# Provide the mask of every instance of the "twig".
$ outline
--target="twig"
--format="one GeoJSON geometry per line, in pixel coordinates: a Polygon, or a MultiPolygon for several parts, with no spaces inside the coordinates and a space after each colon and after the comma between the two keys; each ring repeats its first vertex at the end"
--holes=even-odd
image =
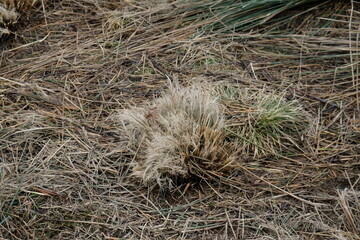
{"type": "Polygon", "coordinates": [[[49,32],[45,37],[39,40],[26,44],[22,45],[18,47],[13,48],[5,51],[3,52],[10,52],[23,48],[30,46],[34,44],[43,42],[50,34],[49,32]]]}

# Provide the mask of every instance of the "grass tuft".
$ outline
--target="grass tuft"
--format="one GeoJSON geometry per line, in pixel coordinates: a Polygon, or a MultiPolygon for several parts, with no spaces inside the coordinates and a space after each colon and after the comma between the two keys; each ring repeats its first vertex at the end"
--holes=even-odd
{"type": "Polygon", "coordinates": [[[9,29],[17,23],[19,18],[23,14],[32,7],[39,3],[39,1],[37,0],[5,0],[1,2],[0,3],[0,38],[3,34],[8,36],[11,32],[9,29]]]}
{"type": "Polygon", "coordinates": [[[218,90],[227,106],[234,117],[230,120],[228,128],[243,146],[247,153],[255,156],[269,154],[269,153],[276,154],[285,149],[290,149],[295,146],[298,147],[298,141],[308,126],[308,115],[299,104],[297,101],[292,100],[288,101],[284,95],[279,95],[273,92],[268,93],[263,90],[252,92],[248,90],[244,90],[229,86],[221,87],[218,90]]]}
{"type": "MultiPolygon", "coordinates": [[[[223,32],[230,32],[253,31],[258,27],[267,27],[270,29],[277,29],[281,28],[284,30],[290,22],[303,21],[305,20],[299,18],[301,16],[320,9],[324,9],[324,6],[329,6],[332,1],[302,0],[285,0],[281,1],[275,0],[248,0],[242,1],[226,0],[222,1],[208,0],[190,0],[182,2],[179,12],[185,15],[183,19],[184,22],[198,22],[202,23],[202,29],[207,30],[211,30],[223,32]]],[[[324,10],[321,15],[325,15],[324,10]]]]}
{"type": "Polygon", "coordinates": [[[232,163],[234,155],[230,144],[226,142],[227,133],[224,131],[225,121],[222,106],[204,87],[197,85],[186,88],[178,87],[171,87],[168,93],[163,94],[161,98],[156,99],[151,106],[130,109],[121,115],[121,119],[125,125],[125,132],[129,139],[130,147],[136,155],[133,164],[133,175],[140,177],[143,181],[147,183],[156,181],[161,187],[171,187],[173,177],[182,177],[186,178],[192,174],[196,174],[205,170],[222,170],[232,163]]]}

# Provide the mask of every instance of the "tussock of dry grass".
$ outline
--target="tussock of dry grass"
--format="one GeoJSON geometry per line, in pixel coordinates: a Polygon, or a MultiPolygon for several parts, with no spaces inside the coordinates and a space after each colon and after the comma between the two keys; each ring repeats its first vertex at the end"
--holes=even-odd
{"type": "Polygon", "coordinates": [[[199,167],[205,170],[225,170],[227,166],[231,164],[234,159],[234,148],[226,141],[225,122],[222,106],[210,93],[210,91],[203,87],[195,85],[187,88],[179,87],[170,87],[170,91],[154,101],[151,106],[140,108],[135,108],[125,112],[120,116],[125,125],[126,133],[129,139],[130,147],[135,154],[134,158],[133,167],[134,175],[141,178],[145,182],[152,182],[156,181],[161,187],[168,187],[171,182],[171,177],[188,177],[191,173],[195,174],[200,171],[199,167]]]}
{"type": "Polygon", "coordinates": [[[0,37],[4,34],[10,34],[10,32],[9,28],[16,24],[21,15],[26,13],[29,9],[39,3],[39,1],[37,0],[3,0],[0,4],[0,37]]]}
{"type": "Polygon", "coordinates": [[[16,23],[18,18],[18,13],[14,10],[9,10],[1,6],[0,7],[0,25],[2,26],[0,29],[1,33],[0,37],[3,34],[8,34],[10,33],[8,29],[7,28],[8,26],[16,23]]]}

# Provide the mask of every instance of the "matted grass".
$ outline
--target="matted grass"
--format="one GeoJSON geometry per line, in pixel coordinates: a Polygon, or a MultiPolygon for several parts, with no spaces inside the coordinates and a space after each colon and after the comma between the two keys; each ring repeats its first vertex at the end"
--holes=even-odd
{"type": "MultiPolygon", "coordinates": [[[[279,33],[254,34],[247,32],[221,34],[212,32],[207,34],[198,31],[202,23],[184,24],[173,21],[179,2],[137,2],[67,0],[44,2],[43,11],[35,12],[26,28],[19,29],[15,40],[2,42],[0,67],[0,238],[11,239],[270,239],[359,239],[360,220],[359,197],[359,150],[359,97],[357,33],[358,3],[352,2],[345,6],[346,11],[326,21],[330,24],[321,28],[313,27],[310,20],[305,26],[293,21],[289,28],[297,27],[296,33],[283,35],[279,33]],[[163,191],[155,186],[146,186],[132,176],[132,163],[134,155],[129,153],[127,137],[122,134],[123,128],[114,115],[118,112],[155,101],[168,86],[168,78],[179,81],[183,86],[190,86],[196,78],[204,78],[215,84],[231,84],[257,93],[265,88],[270,92],[284,93],[285,104],[295,99],[310,116],[310,130],[305,133],[300,146],[278,154],[255,157],[244,152],[236,158],[237,166],[230,172],[206,171],[208,178],[195,178],[179,184],[171,190],[163,191]]],[[[227,119],[236,119],[238,113],[230,109],[226,113],[227,119]]]]}

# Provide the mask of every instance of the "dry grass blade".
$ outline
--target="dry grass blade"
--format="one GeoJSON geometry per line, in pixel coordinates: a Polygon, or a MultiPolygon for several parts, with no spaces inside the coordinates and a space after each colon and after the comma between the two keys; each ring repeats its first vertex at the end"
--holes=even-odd
{"type": "Polygon", "coordinates": [[[359,219],[360,209],[360,201],[359,196],[360,196],[358,191],[354,191],[344,190],[342,191],[338,191],[338,200],[341,207],[345,215],[345,219],[346,228],[350,231],[355,234],[360,234],[360,223],[359,219]]]}

